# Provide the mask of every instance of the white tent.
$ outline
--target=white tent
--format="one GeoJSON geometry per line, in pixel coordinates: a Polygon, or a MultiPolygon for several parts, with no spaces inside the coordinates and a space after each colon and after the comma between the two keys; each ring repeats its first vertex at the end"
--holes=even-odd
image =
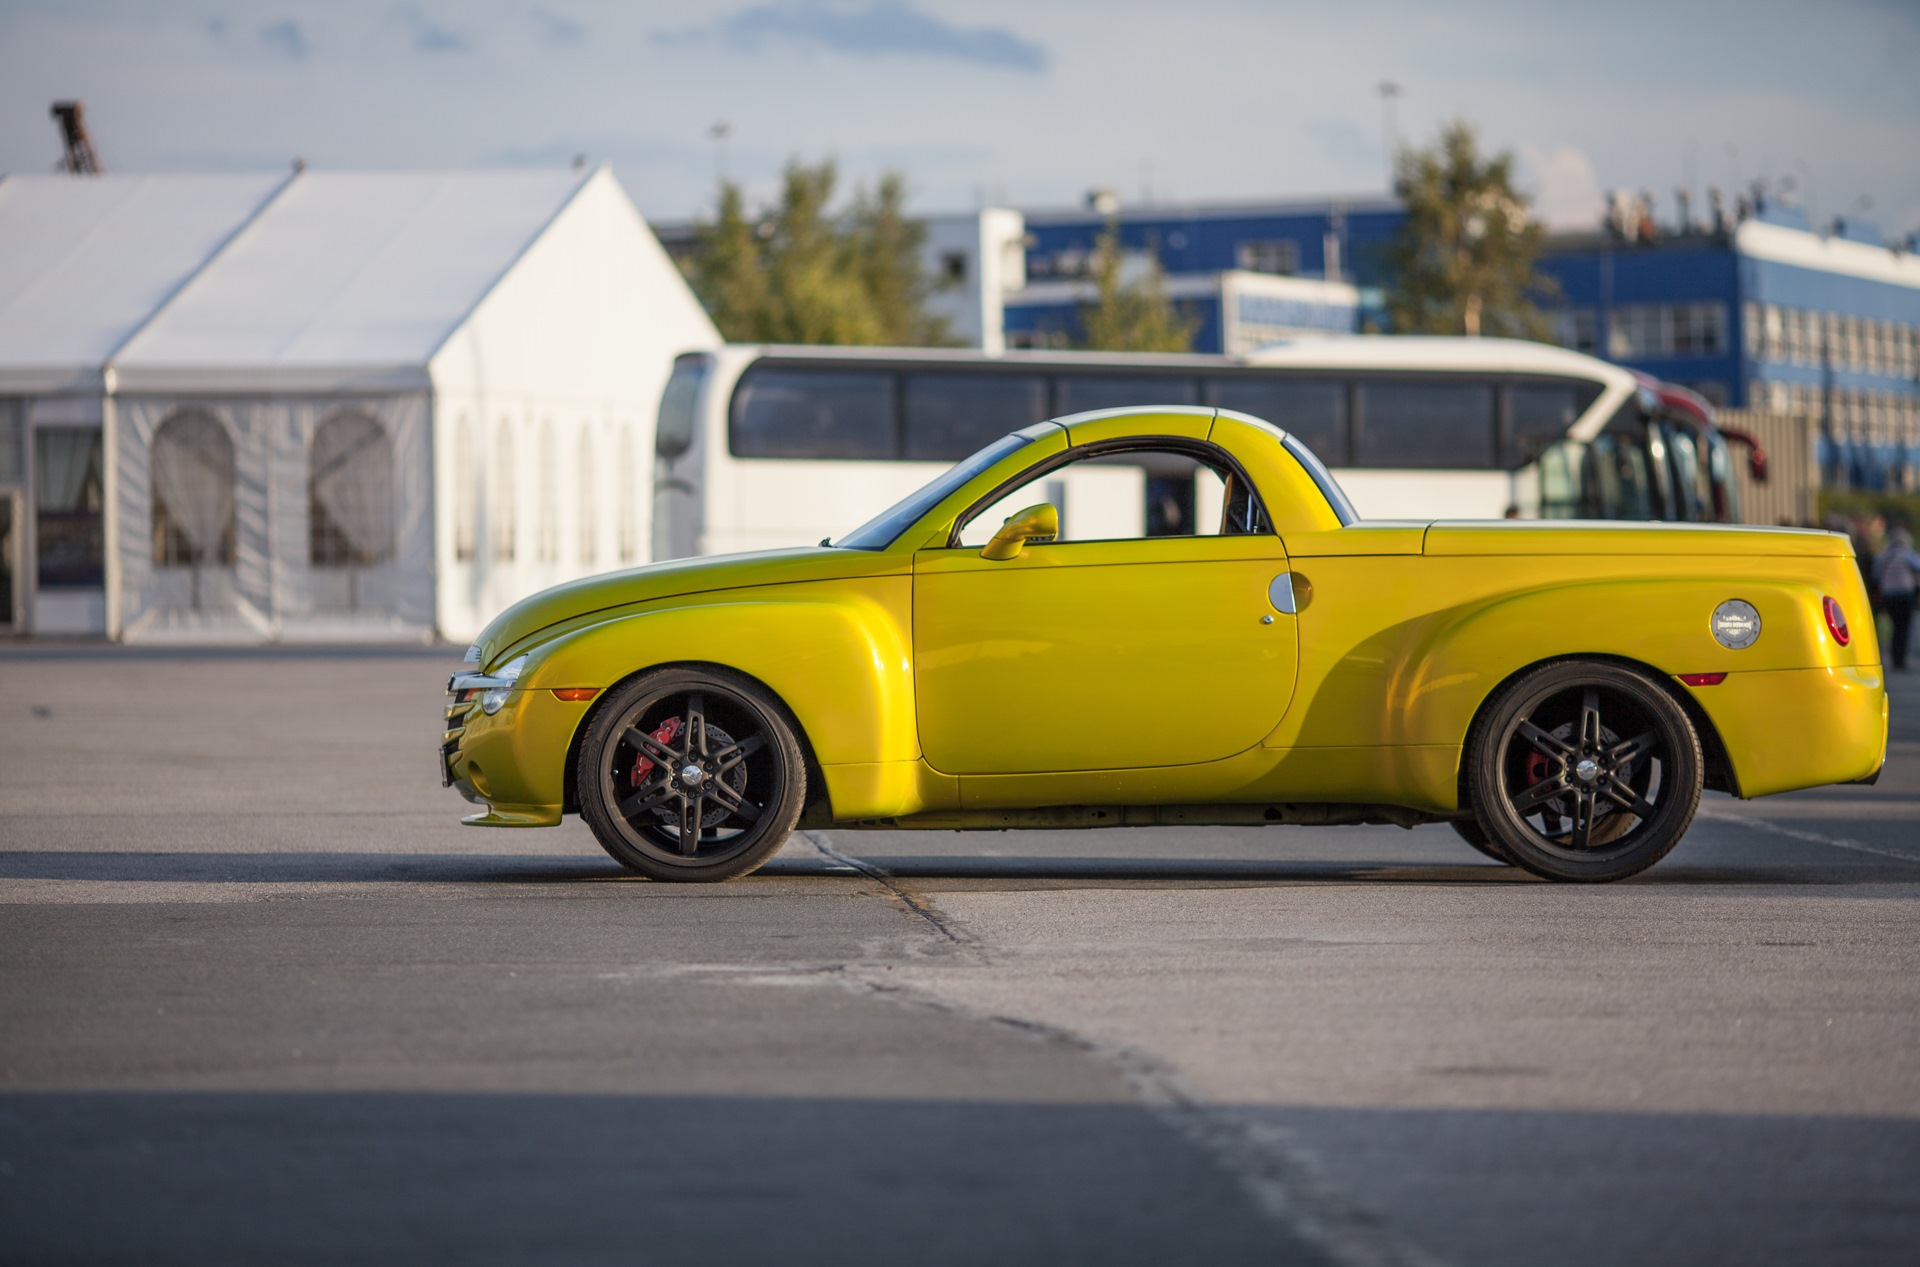
{"type": "MultiPolygon", "coordinates": [[[[8,178],[0,184],[0,388],[39,414],[105,430],[103,631],[130,639],[468,636],[505,603],[559,580],[648,559],[653,414],[675,353],[718,344],[712,325],[608,169],[587,173],[304,173],[270,182],[226,177],[8,178]],[[14,344],[12,329],[70,332],[14,344]]],[[[80,445],[24,445],[36,491],[56,498],[87,479],[80,445]]],[[[30,606],[41,630],[60,597],[44,589],[30,606]]]]}

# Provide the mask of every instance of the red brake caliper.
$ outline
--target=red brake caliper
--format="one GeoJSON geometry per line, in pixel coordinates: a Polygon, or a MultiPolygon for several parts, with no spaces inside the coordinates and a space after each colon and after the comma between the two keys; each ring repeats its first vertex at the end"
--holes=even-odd
{"type": "Polygon", "coordinates": [[[1526,768],[1527,786],[1535,786],[1547,779],[1549,775],[1549,761],[1545,755],[1537,751],[1527,753],[1526,768]]]}
{"type": "MultiPolygon", "coordinates": [[[[682,724],[682,719],[678,717],[668,717],[652,734],[651,738],[664,745],[670,745],[682,724]]],[[[634,764],[630,777],[630,784],[635,787],[642,786],[655,767],[655,761],[644,755],[640,755],[634,764]]]]}

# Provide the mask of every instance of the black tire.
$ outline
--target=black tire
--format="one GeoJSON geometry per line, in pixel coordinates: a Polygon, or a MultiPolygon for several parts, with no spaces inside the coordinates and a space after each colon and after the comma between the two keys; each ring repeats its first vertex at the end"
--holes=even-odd
{"type": "Polygon", "coordinates": [[[1512,860],[1495,844],[1488,838],[1476,819],[1450,819],[1450,826],[1461,839],[1486,857],[1504,865],[1513,865],[1512,860]]]}
{"type": "Polygon", "coordinates": [[[581,747],[575,787],[583,818],[608,854],[631,870],[661,881],[715,882],[754,871],[787,841],[805,801],[805,766],[794,720],[780,702],[745,676],[715,668],[666,668],[645,673],[611,692],[595,712],[581,747]]]}
{"type": "Polygon", "coordinates": [[[1602,883],[1634,875],[1662,859],[1678,842],[1695,816],[1702,788],[1703,761],[1698,737],[1684,710],[1659,683],[1628,667],[1607,662],[1561,661],[1532,670],[1507,685],[1487,706],[1470,739],[1468,787],[1478,826],[1511,862],[1550,880],[1602,883]]]}

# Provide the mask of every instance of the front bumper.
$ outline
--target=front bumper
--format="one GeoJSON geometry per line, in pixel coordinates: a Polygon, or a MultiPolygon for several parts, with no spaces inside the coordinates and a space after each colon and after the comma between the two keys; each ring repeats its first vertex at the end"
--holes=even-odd
{"type": "Polygon", "coordinates": [[[554,826],[561,821],[565,798],[565,768],[572,740],[591,702],[560,700],[551,690],[524,689],[481,674],[456,674],[450,681],[440,753],[441,781],[486,811],[463,819],[467,825],[515,827],[554,826]],[[496,714],[487,715],[479,705],[482,692],[509,687],[505,702],[496,714]]]}

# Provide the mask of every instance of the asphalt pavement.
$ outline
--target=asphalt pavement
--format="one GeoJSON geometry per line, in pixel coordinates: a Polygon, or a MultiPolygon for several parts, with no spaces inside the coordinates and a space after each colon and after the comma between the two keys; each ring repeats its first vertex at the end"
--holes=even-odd
{"type": "Polygon", "coordinates": [[[548,831],[474,831],[432,769],[449,649],[196,651],[24,643],[0,648],[0,1263],[624,1263],[1909,1264],[1920,1250],[1920,687],[1896,678],[1893,753],[1881,783],[1741,803],[1714,794],[1677,852],[1641,878],[1600,888],[1553,886],[1481,859],[1443,827],[976,833],[805,832],[756,876],[717,887],[661,886],[625,875],[575,819],[548,831]]]}

